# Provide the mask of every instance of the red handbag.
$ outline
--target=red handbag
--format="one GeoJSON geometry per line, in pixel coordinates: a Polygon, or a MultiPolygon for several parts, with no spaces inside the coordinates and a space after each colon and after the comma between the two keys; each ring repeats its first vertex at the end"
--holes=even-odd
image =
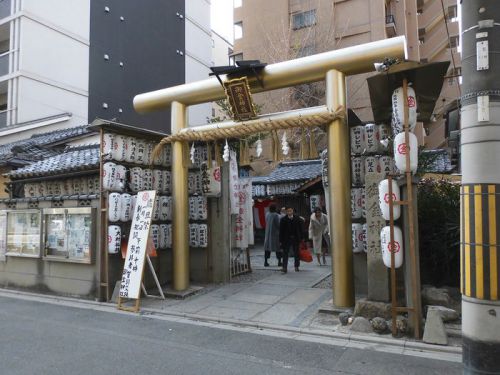
{"type": "Polygon", "coordinates": [[[299,252],[299,259],[302,261],[309,263],[313,261],[313,257],[310,251],[307,247],[306,243],[303,240],[300,245],[299,252]]]}

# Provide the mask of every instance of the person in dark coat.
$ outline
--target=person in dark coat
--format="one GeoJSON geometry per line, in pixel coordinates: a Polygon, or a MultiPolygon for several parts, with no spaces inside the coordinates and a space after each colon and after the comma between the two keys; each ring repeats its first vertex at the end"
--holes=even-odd
{"type": "Polygon", "coordinates": [[[290,207],[287,207],[285,217],[281,218],[280,223],[280,241],[283,252],[283,264],[282,273],[287,273],[288,257],[290,255],[294,257],[294,263],[295,271],[298,272],[300,264],[299,253],[299,245],[303,235],[302,226],[303,225],[302,221],[298,216],[294,215],[294,209],[290,207]]]}
{"type": "Polygon", "coordinates": [[[264,247],[265,255],[265,261],[264,266],[268,268],[269,264],[268,261],[270,257],[272,252],[275,252],[278,260],[278,266],[281,267],[282,265],[282,256],[280,248],[280,242],[279,238],[280,232],[279,228],[280,226],[280,216],[277,212],[277,208],[275,204],[271,204],[269,207],[269,211],[266,215],[265,220],[266,224],[265,233],[264,247]]]}

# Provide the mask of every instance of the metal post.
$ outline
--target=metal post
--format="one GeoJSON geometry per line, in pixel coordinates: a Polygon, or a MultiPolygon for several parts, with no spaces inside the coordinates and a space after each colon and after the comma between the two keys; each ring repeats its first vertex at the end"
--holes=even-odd
{"type": "Polygon", "coordinates": [[[500,8],[497,0],[470,0],[462,2],[462,66],[463,78],[461,119],[461,147],[462,179],[461,206],[461,282],[462,304],[463,358],[464,374],[500,374],[500,323],[499,278],[500,258],[498,240],[500,233],[499,217],[500,189],[500,53],[500,8]]]}
{"type": "MultiPolygon", "coordinates": [[[[333,304],[337,307],[352,307],[354,303],[354,287],[351,224],[350,195],[350,158],[349,133],[345,118],[334,120],[328,127],[328,173],[330,201],[329,199],[330,232],[332,237],[333,304]]],[[[346,107],[346,97],[345,74],[336,70],[329,70],[326,75],[326,104],[329,110],[334,111],[341,106],[346,107]]]]}
{"type": "MultiPolygon", "coordinates": [[[[186,290],[189,286],[189,226],[188,215],[189,211],[188,206],[188,170],[184,163],[185,145],[181,142],[177,141],[172,143],[172,200],[173,204],[172,208],[173,220],[172,224],[173,234],[173,289],[177,291],[186,290]]],[[[171,106],[171,129],[173,134],[180,132],[187,124],[187,110],[185,105],[174,101],[171,106]]]]}

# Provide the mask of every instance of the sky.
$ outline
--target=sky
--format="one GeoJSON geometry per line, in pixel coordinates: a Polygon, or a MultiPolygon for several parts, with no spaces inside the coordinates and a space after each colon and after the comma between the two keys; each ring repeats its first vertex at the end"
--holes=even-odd
{"type": "Polygon", "coordinates": [[[233,0],[211,0],[211,25],[212,29],[232,43],[233,41],[233,0]]]}

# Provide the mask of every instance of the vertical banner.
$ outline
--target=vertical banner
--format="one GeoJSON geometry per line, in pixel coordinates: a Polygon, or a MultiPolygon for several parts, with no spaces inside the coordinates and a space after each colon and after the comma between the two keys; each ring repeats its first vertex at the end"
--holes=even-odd
{"type": "Polygon", "coordinates": [[[6,212],[0,212],[0,262],[5,262],[6,260],[6,255],[5,257],[6,249],[6,227],[7,223],[6,218],[6,212]]]}
{"type": "Polygon", "coordinates": [[[229,177],[230,187],[229,185],[230,200],[231,214],[238,214],[239,212],[238,206],[239,196],[239,180],[238,167],[237,163],[236,154],[234,151],[230,151],[229,172],[230,176],[229,177]]]}
{"type": "Polygon", "coordinates": [[[119,296],[123,298],[135,299],[139,298],[147,246],[149,235],[156,192],[157,191],[142,191],[137,193],[137,199],[130,231],[121,282],[119,296]]]}

